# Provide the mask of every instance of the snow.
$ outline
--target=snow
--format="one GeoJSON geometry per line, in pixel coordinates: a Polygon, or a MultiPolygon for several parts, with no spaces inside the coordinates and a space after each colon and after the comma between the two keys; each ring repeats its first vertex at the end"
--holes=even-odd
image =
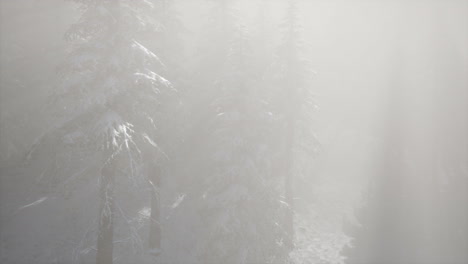
{"type": "Polygon", "coordinates": [[[15,211],[14,214],[16,214],[23,210],[24,209],[29,208],[27,207],[35,206],[43,202],[49,198],[47,197],[43,197],[29,204],[22,206],[15,211]]]}
{"type": "Polygon", "coordinates": [[[171,206],[172,209],[174,209],[180,205],[186,196],[185,194],[181,194],[183,195],[179,195],[176,200],[171,206]]]}
{"type": "Polygon", "coordinates": [[[145,47],[137,41],[135,40],[133,40],[132,43],[132,48],[141,52],[145,55],[147,55],[144,57],[150,57],[157,60],[159,63],[160,61],[162,66],[163,65],[161,61],[159,60],[158,56],[145,47]]]}

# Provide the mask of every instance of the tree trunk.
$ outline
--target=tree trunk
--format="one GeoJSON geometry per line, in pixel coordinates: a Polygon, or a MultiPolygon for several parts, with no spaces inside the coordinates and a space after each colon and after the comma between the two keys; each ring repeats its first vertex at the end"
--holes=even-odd
{"type": "Polygon", "coordinates": [[[284,179],[284,191],[285,201],[287,204],[287,209],[285,212],[285,217],[284,222],[287,235],[285,243],[288,251],[292,250],[294,246],[294,209],[293,186],[293,180],[294,146],[295,123],[292,115],[287,119],[286,135],[285,158],[284,179]]]}
{"type": "Polygon", "coordinates": [[[97,249],[96,264],[112,264],[113,260],[113,237],[114,215],[114,172],[110,165],[105,165],[101,172],[102,175],[100,189],[100,201],[101,203],[99,213],[100,213],[98,234],[97,249]]]}
{"type": "Polygon", "coordinates": [[[285,144],[285,156],[284,160],[285,164],[284,173],[284,181],[285,201],[288,205],[285,217],[285,229],[287,234],[286,241],[286,246],[289,252],[294,249],[294,238],[295,234],[294,225],[294,193],[293,189],[294,183],[294,154],[296,131],[296,120],[298,113],[298,105],[299,101],[297,96],[300,88],[301,76],[298,76],[296,67],[298,58],[298,54],[294,44],[297,40],[293,36],[296,29],[296,15],[297,13],[295,0],[290,0],[288,4],[287,18],[288,24],[287,54],[286,61],[286,74],[287,78],[283,81],[283,87],[286,89],[284,110],[286,111],[285,144]]]}
{"type": "Polygon", "coordinates": [[[160,193],[159,189],[160,183],[160,171],[159,167],[154,164],[148,164],[148,169],[149,177],[151,180],[152,185],[151,188],[151,209],[150,224],[149,243],[149,247],[152,252],[157,255],[159,254],[161,247],[161,235],[162,231],[160,219],[160,193]]]}

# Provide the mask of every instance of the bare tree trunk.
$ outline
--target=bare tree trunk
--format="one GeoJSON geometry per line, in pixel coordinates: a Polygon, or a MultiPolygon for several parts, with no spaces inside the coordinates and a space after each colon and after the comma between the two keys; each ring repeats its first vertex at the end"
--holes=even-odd
{"type": "Polygon", "coordinates": [[[114,171],[109,164],[103,168],[101,172],[102,176],[100,188],[100,201],[101,203],[99,213],[100,213],[99,220],[96,263],[99,264],[112,264],[113,260],[113,238],[114,216],[114,171]]]}

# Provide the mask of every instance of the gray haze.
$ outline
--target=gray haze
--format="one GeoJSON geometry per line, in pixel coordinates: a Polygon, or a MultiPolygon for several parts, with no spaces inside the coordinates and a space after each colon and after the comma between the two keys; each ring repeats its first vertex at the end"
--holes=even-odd
{"type": "Polygon", "coordinates": [[[0,263],[95,263],[100,264],[155,263],[408,264],[467,264],[468,260],[468,0],[143,0],[0,0],[0,263]]]}

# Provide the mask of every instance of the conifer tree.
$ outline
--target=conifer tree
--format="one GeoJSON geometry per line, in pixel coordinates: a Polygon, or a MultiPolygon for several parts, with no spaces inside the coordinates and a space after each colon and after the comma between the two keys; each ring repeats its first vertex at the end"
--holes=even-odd
{"type": "Polygon", "coordinates": [[[254,58],[250,35],[246,27],[242,25],[233,1],[219,1],[214,3],[207,30],[208,34],[200,53],[206,63],[200,82],[205,96],[202,111],[197,113],[203,119],[202,137],[197,140],[200,145],[198,163],[199,170],[196,174],[204,176],[197,184],[199,192],[195,199],[197,208],[199,208],[201,220],[205,225],[200,232],[198,250],[202,263],[261,263],[270,261],[279,261],[278,250],[281,246],[282,234],[277,223],[280,208],[279,195],[271,179],[271,162],[270,149],[272,116],[260,85],[259,75],[255,73],[253,62],[254,58]]]}
{"type": "Polygon", "coordinates": [[[71,182],[89,175],[98,174],[99,190],[99,217],[97,235],[97,249],[96,258],[98,264],[110,264],[113,260],[114,229],[116,217],[116,191],[119,184],[128,184],[135,187],[145,186],[150,179],[146,168],[151,167],[160,150],[153,136],[156,126],[155,109],[162,105],[164,96],[171,93],[172,88],[169,82],[154,71],[161,63],[158,57],[137,40],[138,34],[150,26],[155,27],[148,11],[154,7],[149,1],[113,0],[75,0],[82,11],[81,17],[68,31],[65,36],[70,45],[69,56],[60,68],[60,79],[59,83],[51,96],[49,108],[54,116],[54,121],[50,126],[50,130],[37,141],[36,147],[49,143],[51,138],[58,142],[53,147],[53,164],[47,168],[48,174],[53,175],[61,182],[71,182]]]}
{"type": "Polygon", "coordinates": [[[263,262],[269,259],[276,259],[278,237],[279,233],[275,224],[279,206],[277,194],[274,189],[270,178],[270,166],[269,145],[271,117],[266,104],[261,100],[262,96],[256,88],[257,82],[252,67],[252,56],[248,33],[240,26],[232,41],[227,63],[227,70],[219,79],[217,83],[220,90],[214,104],[216,110],[209,145],[210,156],[213,169],[204,179],[205,216],[210,224],[208,229],[207,246],[204,257],[208,261],[225,261],[229,263],[248,263],[263,262]]]}
{"type": "Polygon", "coordinates": [[[295,230],[294,221],[294,182],[297,175],[309,173],[308,169],[312,158],[316,155],[319,145],[313,130],[313,114],[316,107],[312,90],[310,86],[310,78],[313,74],[303,53],[304,46],[301,36],[301,27],[299,21],[297,0],[287,0],[286,18],[281,25],[283,30],[283,35],[273,67],[275,90],[273,98],[276,113],[280,116],[277,128],[278,132],[279,152],[278,171],[283,179],[284,199],[286,206],[283,223],[287,238],[284,242],[289,251],[294,248],[294,236],[295,230]]]}

